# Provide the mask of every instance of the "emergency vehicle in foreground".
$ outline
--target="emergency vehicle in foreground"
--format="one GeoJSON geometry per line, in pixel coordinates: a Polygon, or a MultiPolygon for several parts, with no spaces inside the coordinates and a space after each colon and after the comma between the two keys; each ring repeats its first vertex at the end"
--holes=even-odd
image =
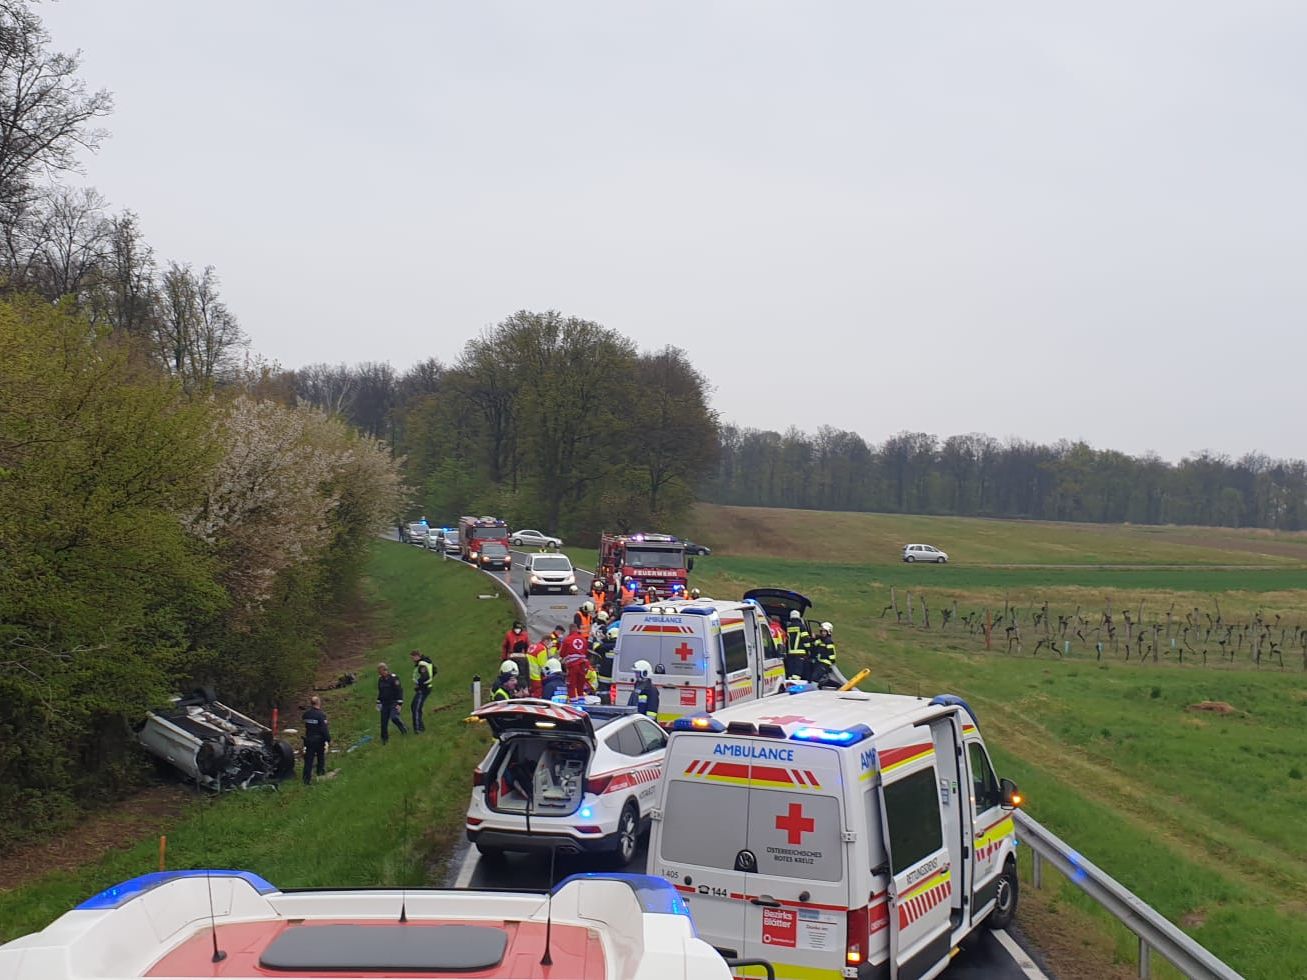
{"type": "Polygon", "coordinates": [[[623,610],[614,656],[610,697],[614,704],[625,704],[634,683],[633,664],[644,659],[654,668],[652,678],[659,692],[658,722],[665,725],[684,715],[714,711],[727,705],[781,692],[784,681],[784,650],[776,646],[761,606],[747,600],[732,601],[703,598],[651,605],[629,605],[623,610]]]}
{"type": "Polygon", "coordinates": [[[605,532],[601,535],[597,575],[609,584],[611,593],[618,596],[624,583],[633,582],[635,594],[641,596],[651,587],[656,588],[661,597],[666,597],[677,587],[683,594],[687,588],[688,567],[684,542],[671,535],[651,533],[617,534],[605,532]]]}
{"type": "Polygon", "coordinates": [[[649,849],[650,872],[668,878],[687,899],[701,935],[728,957],[766,956],[781,977],[933,977],[945,968],[957,943],[979,926],[1005,927],[1014,916],[1018,897],[1012,810],[1021,800],[1014,783],[997,779],[973,714],[962,699],[946,694],[930,700],[897,695],[809,690],[787,697],[737,704],[715,714],[677,720],[670,738],[649,849]]]}
{"type": "Polygon", "coordinates": [[[90,898],[39,932],[0,946],[0,976],[10,980],[123,980],[127,978],[374,977],[439,978],[593,978],[599,980],[730,979],[730,967],[708,944],[697,938],[683,901],[666,882],[646,875],[582,875],[565,879],[549,892],[410,889],[318,889],[282,891],[252,873],[227,870],[155,872],[121,883],[90,898]]]}
{"type": "Polygon", "coordinates": [[[668,735],[652,721],[631,708],[606,705],[573,706],[533,698],[493,703],[473,713],[490,727],[497,740],[474,772],[472,795],[466,818],[466,836],[486,857],[498,857],[505,851],[549,851],[608,854],[623,867],[634,856],[639,837],[648,827],[668,735]]]}
{"type": "Polygon", "coordinates": [[[491,549],[501,558],[509,554],[509,531],[506,522],[492,517],[475,517],[465,516],[459,519],[458,535],[461,557],[466,561],[480,565],[486,543],[494,543],[503,547],[491,549]]]}

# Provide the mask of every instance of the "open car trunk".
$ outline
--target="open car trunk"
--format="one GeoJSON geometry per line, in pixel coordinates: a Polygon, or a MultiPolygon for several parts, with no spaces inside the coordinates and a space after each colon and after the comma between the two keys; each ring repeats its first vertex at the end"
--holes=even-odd
{"type": "Polygon", "coordinates": [[[565,735],[514,734],[504,739],[490,769],[486,790],[486,804],[496,812],[551,816],[568,816],[581,807],[592,746],[583,740],[565,735]]]}

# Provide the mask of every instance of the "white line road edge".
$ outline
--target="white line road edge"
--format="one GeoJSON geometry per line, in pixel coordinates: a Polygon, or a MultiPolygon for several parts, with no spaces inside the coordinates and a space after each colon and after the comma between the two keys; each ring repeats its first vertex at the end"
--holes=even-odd
{"type": "Polygon", "coordinates": [[[1031,980],[1049,980],[1046,974],[1035,964],[1031,958],[1010,935],[1005,929],[992,930],[992,933],[1010,956],[1014,964],[1031,980]]]}

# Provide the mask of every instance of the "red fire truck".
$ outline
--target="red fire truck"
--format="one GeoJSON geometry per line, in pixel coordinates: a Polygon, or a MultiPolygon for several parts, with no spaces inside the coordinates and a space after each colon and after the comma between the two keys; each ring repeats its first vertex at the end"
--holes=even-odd
{"type": "Polygon", "coordinates": [[[610,594],[619,595],[622,582],[634,582],[633,590],[640,596],[650,587],[656,588],[660,596],[667,597],[677,586],[683,595],[687,587],[688,568],[684,543],[674,536],[654,533],[612,534],[606,532],[601,535],[599,558],[599,575],[610,584],[610,594]]]}
{"type": "Polygon", "coordinates": [[[459,519],[459,544],[462,559],[474,564],[507,568],[511,563],[508,525],[505,521],[491,517],[477,517],[465,516],[459,519]]]}

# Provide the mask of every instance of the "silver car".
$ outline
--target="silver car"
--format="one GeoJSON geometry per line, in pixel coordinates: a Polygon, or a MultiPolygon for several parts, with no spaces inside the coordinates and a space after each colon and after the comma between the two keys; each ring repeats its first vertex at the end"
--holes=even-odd
{"type": "Polygon", "coordinates": [[[532,547],[561,548],[563,543],[560,538],[549,536],[538,530],[532,529],[519,529],[510,536],[510,543],[516,547],[532,547]]]}
{"type": "Polygon", "coordinates": [[[922,562],[927,562],[943,564],[948,562],[949,558],[947,553],[933,546],[926,544],[908,544],[903,548],[902,560],[907,563],[922,562]]]}

